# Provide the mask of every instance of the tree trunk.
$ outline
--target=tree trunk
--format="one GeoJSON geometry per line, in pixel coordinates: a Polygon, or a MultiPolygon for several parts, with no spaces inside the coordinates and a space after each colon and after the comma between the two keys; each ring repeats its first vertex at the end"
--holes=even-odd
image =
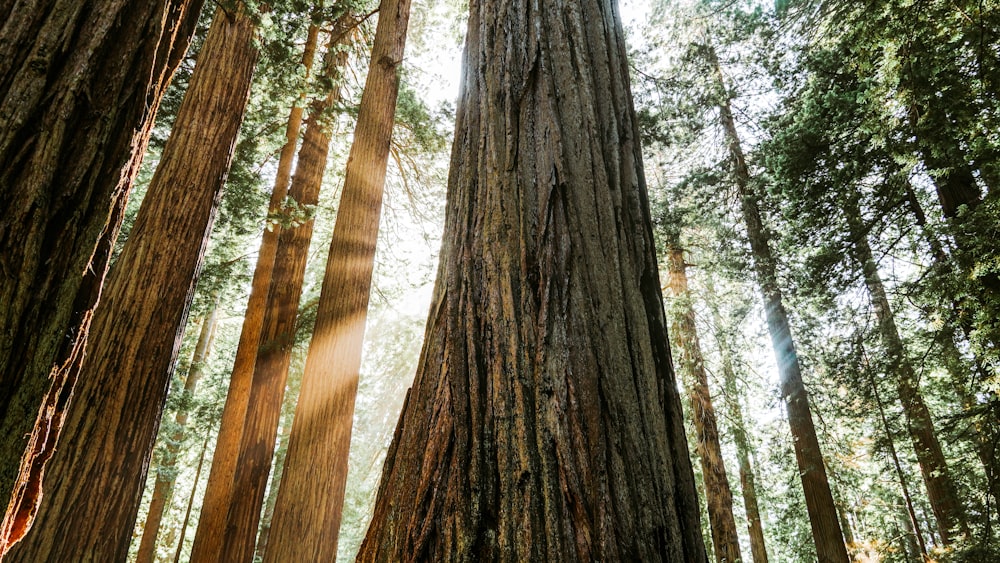
{"type": "Polygon", "coordinates": [[[612,0],[551,0],[515,10],[494,3],[471,2],[440,267],[420,365],[387,455],[372,521],[358,561],[707,561],[677,385],[672,370],[623,34],[616,5],[612,0]]]}
{"type": "Polygon", "coordinates": [[[210,354],[214,339],[218,316],[217,302],[210,313],[202,322],[201,329],[184,386],[182,405],[175,417],[176,429],[167,440],[166,453],[159,466],[149,509],[143,528],[136,563],[152,563],[155,559],[155,545],[163,515],[170,503],[176,478],[177,457],[180,453],[180,446],[185,436],[185,430],[189,413],[188,401],[192,398],[203,375],[205,366],[210,354]]]}
{"type": "Polygon", "coordinates": [[[281,481],[264,562],[335,560],[346,485],[352,425],[384,186],[399,85],[398,66],[403,59],[410,4],[409,0],[382,0],[367,79],[366,80],[318,306],[317,319],[306,362],[300,396],[290,436],[284,476],[281,481]],[[317,481],[315,474],[326,475],[328,480],[317,481]]]}
{"type": "Polygon", "coordinates": [[[254,561],[263,560],[269,541],[271,525],[273,521],[274,511],[280,485],[284,472],[288,448],[288,440],[291,432],[291,428],[294,415],[294,405],[290,405],[290,401],[286,397],[282,414],[281,429],[277,442],[277,446],[268,494],[264,504],[261,519],[260,529],[255,548],[254,561]]]}
{"type": "Polygon", "coordinates": [[[676,302],[673,322],[671,328],[675,349],[679,355],[678,364],[681,368],[681,380],[686,379],[697,441],[696,450],[701,462],[710,527],[716,560],[720,563],[742,561],[733,509],[732,495],[723,459],[717,421],[712,401],[695,323],[695,315],[689,292],[683,251],[675,240],[668,242],[669,285],[676,302]]]}
{"type": "Polygon", "coordinates": [[[39,528],[10,552],[15,561],[122,561],[126,555],[183,325],[242,119],[257,55],[254,24],[241,8],[230,14],[218,9],[171,134],[130,236],[110,273],[93,322],[93,340],[65,426],[61,446],[50,462],[47,493],[38,513],[39,528]]]}
{"type": "MultiPolygon", "coordinates": [[[[258,256],[226,401],[222,413],[219,432],[191,554],[191,561],[215,562],[219,559],[228,508],[232,495],[232,486],[250,391],[276,253],[280,227],[264,229],[258,256]]],[[[291,170],[297,146],[303,111],[303,97],[291,110],[286,131],[286,142],[280,153],[277,173],[268,208],[269,216],[279,212],[287,194],[291,176],[291,170]]],[[[302,63],[308,79],[315,54],[319,27],[315,24],[310,26],[303,55],[302,63]]]]}
{"type": "Polygon", "coordinates": [[[193,35],[202,0],[160,0],[138,3],[115,0],[53,0],[16,6],[6,1],[0,13],[0,113],[0,267],[0,501],[6,509],[0,532],[0,557],[30,528],[40,497],[44,469],[58,440],[67,401],[72,395],[87,336],[131,186],[139,169],[160,100],[193,35]]]}
{"type": "Polygon", "coordinates": [[[952,532],[956,531],[967,536],[968,530],[965,514],[939,442],[935,433],[933,421],[920,391],[917,375],[908,357],[894,320],[894,316],[861,222],[861,214],[857,202],[853,200],[844,204],[844,209],[851,233],[853,255],[863,272],[864,279],[878,322],[879,331],[888,359],[890,372],[894,377],[898,394],[907,422],[906,426],[915,450],[931,506],[937,521],[943,544],[948,546],[952,541],[952,532]]]}
{"type": "Polygon", "coordinates": [[[740,403],[736,375],[732,358],[732,348],[716,300],[713,282],[709,276],[708,302],[716,329],[715,334],[721,357],[726,403],[740,467],[740,478],[745,510],[747,517],[753,563],[767,563],[768,559],[759,506],[754,473],[751,461],[751,448],[740,403]]]}
{"type": "MultiPolygon", "coordinates": [[[[334,87],[325,98],[315,100],[311,105],[295,173],[288,196],[297,203],[287,211],[296,215],[294,222],[282,228],[279,235],[275,262],[257,355],[232,487],[232,493],[219,561],[247,562],[252,560],[264,496],[273,458],[277,431],[295,336],[296,319],[299,306],[314,223],[312,215],[304,216],[303,212],[317,205],[323,177],[325,173],[333,123],[331,112],[339,97],[339,87],[334,87]]],[[[337,30],[346,29],[353,20],[352,14],[345,14],[336,22],[324,73],[334,83],[339,82],[337,74],[345,63],[346,51],[338,48],[346,37],[337,30]]]]}
{"type": "MultiPolygon", "coordinates": [[[[719,105],[721,122],[730,151],[736,185],[741,202],[756,273],[763,299],[768,327],[778,367],[781,395],[786,407],[798,466],[819,563],[847,563],[848,556],[813,421],[807,393],[801,375],[801,369],[792,337],[788,316],[783,304],[776,273],[776,262],[771,251],[769,239],[762,222],[757,199],[750,186],[750,176],[728,97],[724,97],[719,105]]],[[[725,82],[715,50],[709,45],[707,52],[720,91],[725,91],[725,82]]]]}

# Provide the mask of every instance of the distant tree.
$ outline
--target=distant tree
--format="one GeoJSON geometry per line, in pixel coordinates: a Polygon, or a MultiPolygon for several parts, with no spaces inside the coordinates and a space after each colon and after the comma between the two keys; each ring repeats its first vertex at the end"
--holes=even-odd
{"type": "Polygon", "coordinates": [[[420,366],[387,456],[372,523],[357,560],[594,560],[705,561],[694,481],[669,349],[622,29],[614,2],[553,0],[521,10],[471,1],[441,263],[420,366]]]}
{"type": "Polygon", "coordinates": [[[138,171],[162,96],[193,35],[202,0],[158,0],[139,4],[114,0],[59,0],[28,5],[7,1],[0,6],[0,17],[6,23],[0,31],[0,217],[0,380],[0,500],[6,510],[0,530],[0,557],[30,528],[40,497],[44,469],[57,444],[68,398],[72,395],[87,336],[129,193],[138,171]]]}

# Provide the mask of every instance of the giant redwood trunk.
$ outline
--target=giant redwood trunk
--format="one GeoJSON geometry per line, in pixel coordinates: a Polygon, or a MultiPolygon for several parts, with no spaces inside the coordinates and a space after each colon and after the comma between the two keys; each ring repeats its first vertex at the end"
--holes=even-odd
{"type": "Polygon", "coordinates": [[[171,501],[177,473],[177,459],[181,451],[181,444],[184,439],[190,409],[189,404],[205,371],[205,365],[208,360],[213,345],[218,318],[218,303],[216,302],[208,316],[202,320],[199,336],[184,384],[182,405],[175,417],[176,427],[167,440],[165,452],[160,461],[148,512],[144,523],[135,563],[153,563],[156,557],[156,543],[163,517],[171,501]]]}
{"type": "Polygon", "coordinates": [[[845,202],[844,210],[850,227],[853,256],[862,269],[864,280],[877,318],[879,331],[886,352],[890,372],[894,378],[899,398],[906,420],[906,426],[914,448],[931,506],[943,544],[947,545],[952,543],[955,531],[962,535],[968,534],[968,528],[963,507],[935,431],[932,417],[920,391],[918,376],[906,353],[904,342],[900,336],[889,301],[863,227],[860,210],[856,201],[845,202]]]}
{"type": "Polygon", "coordinates": [[[0,131],[0,323],[0,506],[6,509],[0,533],[0,556],[29,529],[38,502],[44,468],[53,451],[78,371],[94,309],[97,302],[128,195],[139,168],[161,98],[193,35],[202,0],[151,0],[143,3],[120,0],[50,0],[42,2],[0,4],[0,131]]]}
{"type": "MultiPolygon", "coordinates": [[[[728,146],[736,185],[746,226],[757,279],[763,299],[767,323],[778,368],[781,396],[785,404],[813,537],[819,563],[847,563],[848,557],[840,523],[827,476],[823,457],[816,432],[787,313],[777,281],[776,264],[762,220],[756,197],[750,186],[750,176],[728,97],[723,97],[719,103],[720,119],[728,146]]],[[[725,91],[723,74],[714,47],[708,46],[706,51],[720,91],[725,91]]]]}
{"type": "MultiPolygon", "coordinates": [[[[262,331],[266,304],[276,256],[280,228],[264,229],[258,255],[226,400],[221,417],[220,427],[191,554],[191,561],[218,561],[228,508],[232,494],[232,478],[235,471],[260,337],[262,331]]],[[[286,142],[280,153],[277,173],[268,208],[269,215],[278,213],[287,194],[303,115],[303,98],[291,109],[286,130],[286,142]]],[[[307,80],[314,60],[319,29],[316,24],[310,25],[302,59],[307,80]]]]}
{"type": "Polygon", "coordinates": [[[673,240],[668,243],[669,284],[675,303],[671,331],[683,378],[688,380],[687,384],[697,442],[696,449],[700,460],[714,552],[718,563],[730,563],[742,561],[735,519],[733,513],[733,499],[723,459],[717,420],[710,392],[695,321],[695,313],[689,292],[684,251],[678,246],[679,241],[673,240]]]}
{"type": "Polygon", "coordinates": [[[358,561],[706,561],[693,476],[669,349],[620,18],[614,0],[551,0],[514,6],[471,1],[440,267],[420,364],[387,456],[373,516],[358,561]]]}
{"type": "Polygon", "coordinates": [[[383,194],[399,84],[398,67],[403,58],[410,7],[410,0],[383,0],[380,5],[378,23],[346,173],[319,301],[317,317],[307,357],[299,399],[289,441],[286,463],[278,494],[264,561],[279,563],[286,561],[332,561],[336,558],[348,468],[351,432],[383,194]]]}
{"type": "Polygon", "coordinates": [[[92,326],[92,339],[58,449],[50,463],[35,528],[11,553],[13,561],[122,561],[126,555],[187,311],[242,119],[257,58],[253,21],[241,10],[228,12],[218,9],[171,134],[138,215],[134,229],[109,275],[92,326]]]}
{"type": "MultiPolygon", "coordinates": [[[[295,338],[296,323],[314,224],[312,217],[298,217],[298,221],[281,229],[256,360],[232,485],[232,493],[219,555],[215,561],[250,562],[253,557],[261,511],[275,447],[275,441],[295,338]]],[[[346,61],[346,51],[341,43],[347,38],[342,32],[354,18],[348,12],[336,24],[324,73],[334,86],[325,97],[315,100],[310,107],[296,169],[288,195],[296,204],[297,212],[317,206],[328,155],[334,121],[331,111],[340,99],[338,74],[346,61]]]]}

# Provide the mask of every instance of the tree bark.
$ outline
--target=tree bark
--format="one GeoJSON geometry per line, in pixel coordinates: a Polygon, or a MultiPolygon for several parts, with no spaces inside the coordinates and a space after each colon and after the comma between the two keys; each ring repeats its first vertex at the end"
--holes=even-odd
{"type": "Polygon", "coordinates": [[[683,251],[675,240],[668,242],[668,264],[670,289],[675,301],[671,330],[680,368],[682,381],[686,378],[697,442],[696,449],[701,463],[712,541],[717,563],[742,561],[733,509],[732,494],[723,460],[717,420],[712,402],[695,322],[695,313],[691,302],[683,251]]]}
{"type": "MultiPolygon", "coordinates": [[[[218,561],[248,562],[252,560],[268,477],[273,459],[277,431],[295,336],[295,328],[314,223],[313,218],[299,215],[294,223],[282,228],[278,238],[277,252],[270,287],[243,430],[232,486],[232,495],[218,561]]],[[[331,112],[340,95],[338,85],[323,98],[315,100],[311,105],[294,177],[288,195],[296,203],[293,212],[298,214],[317,205],[327,161],[333,123],[331,112]]],[[[337,74],[346,62],[346,51],[338,48],[346,38],[339,30],[347,29],[353,20],[353,15],[345,14],[336,23],[324,73],[333,83],[339,82],[337,74]]]]}
{"type": "Polygon", "coordinates": [[[188,401],[192,398],[204,373],[214,340],[218,316],[217,302],[208,316],[203,319],[199,336],[184,385],[182,404],[175,417],[176,428],[167,440],[166,453],[160,463],[147,516],[145,520],[135,563],[152,563],[155,559],[155,545],[164,513],[170,504],[176,479],[177,457],[180,453],[180,445],[184,439],[189,413],[188,401]]]}
{"type": "Polygon", "coordinates": [[[371,526],[358,555],[358,561],[706,561],[693,476],[675,378],[672,370],[624,41],[616,2],[609,0],[553,0],[510,7],[471,1],[440,267],[421,361],[386,459],[371,526]]]}
{"type": "Polygon", "coordinates": [[[317,319],[306,362],[300,395],[290,437],[284,474],[280,486],[264,562],[336,560],[346,483],[352,424],[386,172],[399,86],[398,64],[402,63],[410,8],[410,0],[383,0],[380,6],[378,24],[346,174],[319,301],[317,319]],[[316,480],[315,474],[326,475],[328,480],[316,480]]]}
{"type": "MultiPolygon", "coordinates": [[[[778,367],[781,393],[786,408],[813,536],[819,563],[847,563],[848,556],[813,421],[807,393],[801,375],[801,369],[792,336],[788,317],[777,282],[776,262],[771,251],[769,239],[763,225],[756,197],[750,186],[750,175],[735,124],[728,96],[724,96],[719,103],[720,119],[729,148],[736,186],[740,197],[758,283],[762,294],[769,331],[778,367]]],[[[708,46],[706,51],[720,91],[725,93],[725,82],[714,47],[708,46]]]]}
{"type": "Polygon", "coordinates": [[[952,534],[956,531],[963,536],[968,534],[966,516],[934,429],[933,420],[920,391],[917,375],[906,353],[905,346],[897,328],[888,298],[862,224],[860,210],[856,201],[852,200],[845,203],[844,209],[852,240],[852,252],[857,263],[862,268],[864,280],[876,315],[880,334],[906,420],[906,425],[918,460],[930,503],[936,519],[943,544],[948,546],[952,541],[952,534]]]}
{"type": "Polygon", "coordinates": [[[250,81],[257,61],[254,23],[242,8],[230,13],[218,9],[171,134],[130,236],[110,273],[92,326],[93,339],[65,425],[60,448],[50,462],[45,499],[36,516],[40,525],[10,552],[14,561],[112,561],[126,558],[147,468],[187,312],[249,94],[250,81]]]}
{"type": "MultiPolygon", "coordinates": [[[[214,452],[191,554],[191,561],[215,562],[219,559],[227,512],[232,496],[232,486],[254,370],[277,249],[280,228],[264,228],[237,351],[227,396],[221,418],[219,433],[214,452]]],[[[304,91],[298,102],[291,110],[286,130],[286,142],[280,153],[277,173],[268,208],[269,216],[279,212],[287,194],[303,113],[304,91]]],[[[316,24],[310,26],[303,54],[302,63],[308,79],[314,59],[319,28],[316,24]]]]}
{"type": "Polygon", "coordinates": [[[0,532],[0,557],[30,528],[40,497],[44,470],[58,440],[67,401],[72,395],[87,336],[131,186],[137,174],[163,93],[186,51],[197,22],[202,0],[159,0],[137,3],[120,0],[50,0],[17,6],[6,1],[0,11],[0,107],[0,257],[0,500],[6,509],[0,532]]]}

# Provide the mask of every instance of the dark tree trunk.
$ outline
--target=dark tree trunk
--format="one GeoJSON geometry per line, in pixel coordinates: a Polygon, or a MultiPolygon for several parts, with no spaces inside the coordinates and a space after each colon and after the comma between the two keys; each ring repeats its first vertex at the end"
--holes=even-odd
{"type": "MultiPolygon", "coordinates": [[[[762,294],[768,327],[778,367],[781,395],[786,407],[795,452],[819,563],[846,563],[849,559],[813,421],[807,393],[802,378],[800,365],[791,332],[790,324],[777,281],[776,262],[771,251],[769,239],[762,222],[757,199],[750,185],[750,176],[728,98],[723,98],[719,105],[721,122],[730,151],[736,185],[740,199],[758,283],[762,294]]],[[[714,48],[707,47],[709,61],[714,69],[719,90],[725,91],[724,77],[714,48]]]]}
{"type": "MultiPolygon", "coordinates": [[[[312,217],[297,217],[297,225],[284,226],[279,235],[275,262],[257,355],[232,487],[232,494],[218,561],[247,562],[252,560],[266,487],[272,463],[278,426],[295,337],[296,322],[314,224],[312,217]]],[[[340,99],[338,85],[324,97],[311,103],[294,176],[288,196],[297,203],[296,213],[317,206],[331,141],[332,109],[340,99]]],[[[337,75],[345,62],[346,51],[340,48],[345,37],[339,30],[347,29],[354,18],[348,13],[337,22],[324,74],[335,84],[340,81],[337,75]]]]}
{"type": "Polygon", "coordinates": [[[148,513],[143,526],[136,563],[152,563],[155,559],[155,546],[163,516],[170,504],[176,479],[177,465],[177,458],[181,451],[181,444],[184,439],[189,413],[189,404],[205,371],[205,365],[210,355],[214,339],[218,316],[217,302],[209,315],[202,320],[199,337],[184,384],[182,406],[178,411],[175,418],[176,428],[167,441],[165,454],[160,462],[148,513]]]}
{"type": "Polygon", "coordinates": [[[853,243],[852,250],[855,259],[862,270],[865,283],[877,318],[879,331],[887,356],[890,372],[894,377],[898,394],[906,420],[906,424],[921,470],[930,503],[936,519],[943,543],[948,546],[952,541],[952,533],[967,534],[968,530],[965,514],[935,431],[932,418],[921,393],[916,372],[906,353],[905,347],[896,325],[889,301],[863,227],[857,202],[853,200],[845,204],[844,210],[849,226],[853,243]]]}
{"type": "Polygon", "coordinates": [[[494,3],[471,2],[440,268],[420,364],[386,460],[372,521],[358,561],[706,561],[693,475],[669,350],[624,41],[616,3],[611,0],[551,0],[506,8],[494,3]]]}
{"type": "Polygon", "coordinates": [[[410,0],[383,0],[380,5],[379,18],[366,80],[318,306],[317,319],[306,362],[300,396],[290,436],[286,462],[264,558],[264,562],[305,561],[332,561],[336,558],[348,468],[350,440],[381,208],[399,84],[398,66],[403,59],[410,5],[410,0]],[[327,476],[317,481],[316,474],[327,476]]]}
{"type": "Polygon", "coordinates": [[[29,529],[40,498],[44,467],[54,451],[69,397],[73,391],[94,308],[97,303],[128,195],[142,159],[160,100],[194,33],[202,0],[154,0],[142,3],[122,0],[50,0],[30,3],[4,2],[0,10],[0,143],[0,335],[0,502],[6,509],[0,533],[0,556],[29,529]]]}
{"type": "Polygon", "coordinates": [[[742,561],[733,509],[732,495],[723,459],[717,420],[710,392],[695,321],[695,313],[690,296],[683,250],[677,245],[679,241],[669,241],[668,250],[669,283],[675,302],[671,331],[682,380],[686,379],[697,443],[696,448],[701,464],[711,534],[716,560],[721,563],[742,561]]]}
{"type": "MultiPolygon", "coordinates": [[[[243,429],[271,279],[274,267],[280,228],[264,229],[258,256],[226,401],[223,410],[217,439],[191,554],[191,561],[215,562],[219,557],[228,509],[232,496],[232,486],[243,429]]],[[[286,129],[286,142],[280,154],[277,173],[268,208],[269,215],[278,213],[286,197],[291,178],[291,170],[297,146],[303,112],[302,103],[302,98],[292,109],[286,129]]],[[[317,25],[311,25],[309,30],[302,60],[307,79],[313,63],[319,29],[317,25]]]]}
{"type": "Polygon", "coordinates": [[[128,241],[110,273],[92,327],[93,338],[65,424],[60,447],[49,464],[45,495],[36,518],[40,525],[10,552],[14,561],[121,561],[126,555],[185,319],[249,94],[250,81],[256,64],[255,25],[241,8],[230,13],[218,9],[171,134],[128,241]]]}

